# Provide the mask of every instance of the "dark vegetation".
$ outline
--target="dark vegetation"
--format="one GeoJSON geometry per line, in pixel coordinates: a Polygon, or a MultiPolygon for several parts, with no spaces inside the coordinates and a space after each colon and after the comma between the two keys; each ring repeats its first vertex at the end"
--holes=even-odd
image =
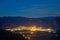
{"type": "Polygon", "coordinates": [[[56,30],[56,33],[50,33],[52,34],[52,38],[51,36],[52,40],[60,40],[60,30],[56,30]]]}
{"type": "Polygon", "coordinates": [[[3,30],[0,30],[0,40],[28,40],[23,37],[22,36],[22,35],[11,32],[3,30]]]}

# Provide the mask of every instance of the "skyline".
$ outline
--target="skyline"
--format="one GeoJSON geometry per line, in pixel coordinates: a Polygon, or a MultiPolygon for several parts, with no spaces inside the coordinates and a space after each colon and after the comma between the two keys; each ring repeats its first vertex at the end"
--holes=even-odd
{"type": "Polygon", "coordinates": [[[33,18],[40,17],[53,16],[60,16],[60,0],[0,0],[0,16],[17,16],[28,17],[32,18],[35,17],[33,18]]]}

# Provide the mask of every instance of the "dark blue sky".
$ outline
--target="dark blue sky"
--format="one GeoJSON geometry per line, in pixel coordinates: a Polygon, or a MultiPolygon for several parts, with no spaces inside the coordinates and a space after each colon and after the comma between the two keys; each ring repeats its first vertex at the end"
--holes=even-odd
{"type": "Polygon", "coordinates": [[[60,16],[60,0],[0,0],[0,16],[17,16],[30,17],[39,17],[52,16],[60,16]]]}

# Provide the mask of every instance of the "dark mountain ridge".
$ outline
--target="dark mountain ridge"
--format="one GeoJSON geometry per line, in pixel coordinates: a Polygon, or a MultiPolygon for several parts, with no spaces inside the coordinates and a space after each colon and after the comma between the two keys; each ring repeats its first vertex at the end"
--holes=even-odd
{"type": "Polygon", "coordinates": [[[0,29],[10,28],[14,27],[23,26],[32,26],[33,25],[45,27],[49,27],[56,28],[56,29],[60,28],[60,16],[56,16],[58,17],[45,17],[35,18],[31,18],[19,17],[0,17],[0,29]]]}

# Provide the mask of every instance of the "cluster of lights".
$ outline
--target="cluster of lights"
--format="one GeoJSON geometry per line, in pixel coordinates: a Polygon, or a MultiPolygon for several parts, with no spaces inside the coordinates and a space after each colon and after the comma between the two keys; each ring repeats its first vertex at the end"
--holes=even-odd
{"type": "Polygon", "coordinates": [[[21,35],[29,40],[30,40],[30,37],[35,33],[33,32],[40,31],[50,32],[54,32],[56,31],[50,28],[46,28],[34,26],[27,27],[25,26],[19,26],[19,27],[6,29],[7,31],[11,31],[11,32],[19,30],[20,31],[22,31],[22,32],[20,32],[21,35]],[[25,33],[27,32],[24,32],[21,30],[26,30],[31,32],[28,32],[26,36],[25,33]],[[31,34],[28,34],[29,33],[31,34]]]}
{"type": "Polygon", "coordinates": [[[5,30],[10,31],[22,30],[26,30],[35,32],[36,31],[42,31],[53,32],[54,30],[50,28],[45,29],[41,27],[32,26],[28,27],[23,26],[19,26],[19,27],[8,29],[5,30]]]}

